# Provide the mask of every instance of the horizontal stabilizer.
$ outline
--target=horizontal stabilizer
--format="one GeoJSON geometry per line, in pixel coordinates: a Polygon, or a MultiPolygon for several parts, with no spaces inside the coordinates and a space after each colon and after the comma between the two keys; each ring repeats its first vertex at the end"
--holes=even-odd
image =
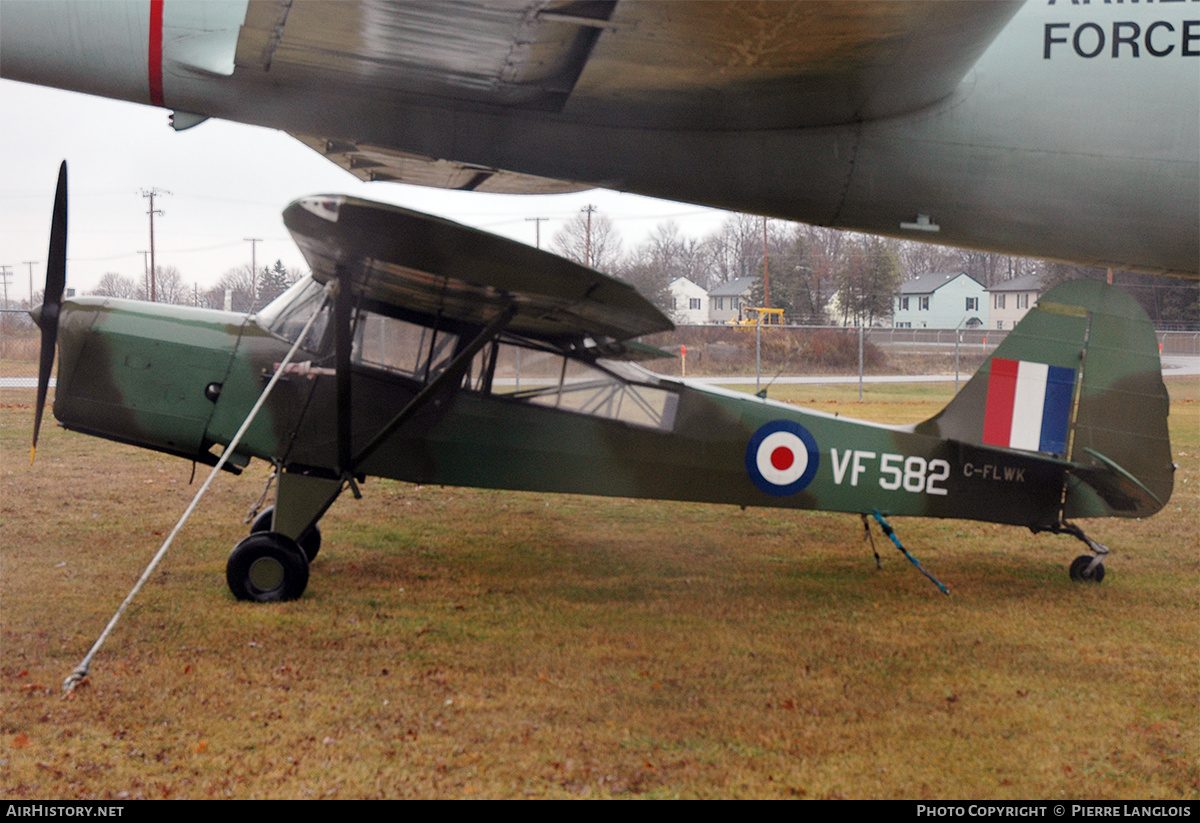
{"type": "Polygon", "coordinates": [[[1157,511],[1162,508],[1166,501],[1161,499],[1135,476],[1113,461],[1091,449],[1085,448],[1085,452],[1100,462],[1100,466],[1075,467],[1070,473],[1089,486],[1115,511],[1136,513],[1147,510],[1157,511]]]}

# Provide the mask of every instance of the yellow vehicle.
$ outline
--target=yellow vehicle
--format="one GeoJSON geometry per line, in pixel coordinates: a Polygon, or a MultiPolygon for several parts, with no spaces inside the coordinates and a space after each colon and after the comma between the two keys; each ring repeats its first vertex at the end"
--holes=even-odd
{"type": "Polygon", "coordinates": [[[730,320],[725,324],[735,326],[748,327],[783,325],[783,316],[784,310],[780,308],[746,307],[742,310],[746,315],[736,320],[730,320]]]}

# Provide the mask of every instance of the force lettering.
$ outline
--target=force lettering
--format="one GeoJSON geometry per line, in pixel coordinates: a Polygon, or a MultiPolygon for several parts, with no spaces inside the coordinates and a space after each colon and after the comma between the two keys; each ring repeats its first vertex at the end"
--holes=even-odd
{"type": "Polygon", "coordinates": [[[1182,21],[1176,24],[1165,20],[1158,20],[1145,25],[1132,21],[1115,21],[1110,28],[1094,22],[1086,22],[1072,28],[1072,23],[1045,23],[1043,43],[1043,59],[1073,54],[1083,58],[1094,58],[1101,55],[1114,58],[1166,57],[1170,56],[1193,57],[1200,56],[1200,20],[1182,21]]]}

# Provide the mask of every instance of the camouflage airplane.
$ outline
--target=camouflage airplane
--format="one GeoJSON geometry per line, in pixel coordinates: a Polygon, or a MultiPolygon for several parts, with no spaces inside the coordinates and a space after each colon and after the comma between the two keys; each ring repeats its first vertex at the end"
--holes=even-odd
{"type": "Polygon", "coordinates": [[[56,205],[45,304],[36,314],[43,336],[35,442],[56,342],[61,356],[54,411],[62,427],[215,465],[274,374],[280,381],[229,456],[234,471],[255,457],[274,463],[278,480],[275,504],[231,551],[226,578],[237,599],[268,601],[300,597],[321,541],[318,521],[338,496],[368,475],[421,483],[838,511],[879,517],[910,516],[975,519],[1074,535],[1093,551],[1071,564],[1072,578],[1100,581],[1106,548],[1088,538],[1069,518],[1149,516],[1168,502],[1174,481],[1167,427],[1168,402],[1154,332],[1141,308],[1120,290],[1094,282],[1068,283],[1047,293],[946,408],[926,422],[900,427],[864,422],[651,374],[635,361],[664,354],[634,339],[673,328],[668,318],[625,283],[528,246],[413,211],[342,196],[309,197],[290,204],[283,218],[313,272],[255,315],[93,297],[62,300],[66,223],[65,164],[56,205]],[[287,359],[293,346],[302,351],[302,363],[287,359]]]}

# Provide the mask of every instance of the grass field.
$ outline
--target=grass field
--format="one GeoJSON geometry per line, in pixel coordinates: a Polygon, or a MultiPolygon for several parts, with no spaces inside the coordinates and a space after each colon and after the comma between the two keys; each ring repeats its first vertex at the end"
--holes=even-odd
{"type": "MultiPolygon", "coordinates": [[[[1147,521],[1090,521],[1084,527],[1114,550],[1102,586],[1072,584],[1064,569],[1081,547],[1073,539],[963,521],[898,520],[904,542],[954,593],[946,598],[876,535],[884,565],[877,571],[856,516],[430,487],[370,480],[360,502],[344,496],[323,520],[325,542],[305,597],[284,605],[235,603],[224,584],[224,563],[266,475],[263,464],[218,482],[69,701],[59,686],[90,646],[194,493],[186,462],[44,426],[36,466],[27,466],[32,391],[0,390],[0,795],[6,798],[418,797],[1200,798],[1200,539],[1196,489],[1200,479],[1200,383],[1170,381],[1177,490],[1165,511],[1147,521]]],[[[951,395],[949,386],[868,386],[867,403],[857,404],[857,387],[780,387],[771,396],[890,423],[927,417],[951,395]]]]}

